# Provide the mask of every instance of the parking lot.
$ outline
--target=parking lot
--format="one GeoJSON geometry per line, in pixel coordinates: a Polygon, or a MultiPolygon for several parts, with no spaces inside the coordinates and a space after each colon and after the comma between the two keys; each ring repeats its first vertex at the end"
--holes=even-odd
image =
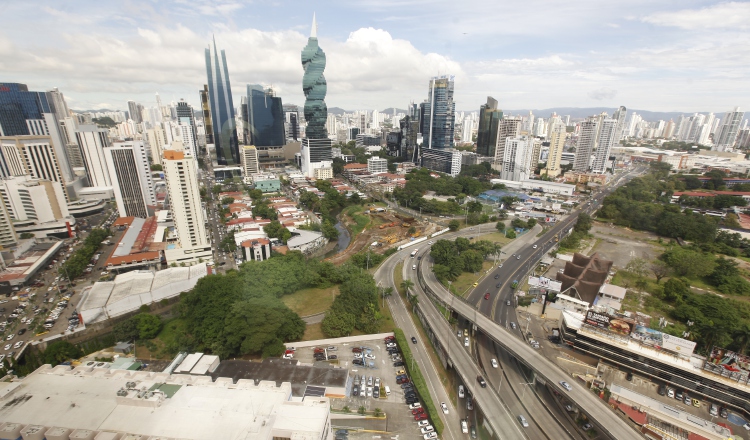
{"type": "MultiPolygon", "coordinates": [[[[419,415],[425,410],[416,408],[412,411],[406,401],[421,404],[421,400],[412,389],[404,365],[397,365],[401,360],[401,353],[394,340],[374,339],[337,343],[330,341],[319,341],[318,345],[295,348],[292,357],[302,363],[328,362],[348,370],[348,377],[345,397],[331,400],[332,410],[339,412],[348,408],[351,415],[337,415],[332,418],[334,427],[373,431],[385,431],[390,436],[399,435],[399,439],[423,439],[418,422],[426,426],[431,426],[425,415],[419,415]],[[386,418],[372,418],[375,413],[383,413],[386,418]],[[366,417],[358,415],[360,408],[364,409],[366,417]],[[423,420],[415,421],[415,416],[423,420]]],[[[349,439],[372,438],[374,432],[358,432],[353,430],[349,434],[349,439]]]]}

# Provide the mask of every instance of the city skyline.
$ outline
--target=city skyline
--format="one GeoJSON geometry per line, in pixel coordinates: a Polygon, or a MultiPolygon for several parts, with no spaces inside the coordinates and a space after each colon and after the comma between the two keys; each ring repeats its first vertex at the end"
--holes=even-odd
{"type": "Polygon", "coordinates": [[[348,109],[406,107],[409,101],[422,102],[424,80],[448,73],[456,76],[456,109],[477,109],[489,94],[499,100],[499,108],[597,107],[622,105],[658,111],[724,111],[735,106],[747,107],[747,51],[749,4],[733,2],[663,1],[656,8],[650,1],[611,5],[607,11],[538,0],[533,7],[516,10],[509,8],[485,11],[478,2],[468,2],[457,10],[447,2],[438,2],[427,11],[417,2],[380,2],[376,4],[317,6],[299,2],[252,6],[238,2],[198,2],[192,9],[179,2],[157,4],[135,2],[124,5],[71,6],[14,4],[5,6],[9,24],[0,34],[0,65],[5,73],[3,81],[27,83],[33,91],[59,87],[73,109],[123,109],[129,99],[151,106],[158,90],[167,102],[183,98],[197,108],[199,103],[195,92],[204,82],[200,54],[212,33],[227,53],[234,96],[239,98],[247,84],[273,85],[284,102],[302,105],[301,76],[298,66],[299,47],[304,46],[313,12],[317,12],[322,44],[327,50],[328,105],[348,109]],[[40,26],[34,36],[15,28],[33,17],[40,26]],[[479,26],[480,21],[503,24],[499,26],[479,26]]]}

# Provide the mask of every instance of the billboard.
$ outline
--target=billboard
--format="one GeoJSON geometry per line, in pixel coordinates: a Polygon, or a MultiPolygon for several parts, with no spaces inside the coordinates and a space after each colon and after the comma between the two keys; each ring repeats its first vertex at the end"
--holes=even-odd
{"type": "Polygon", "coordinates": [[[556,292],[560,292],[562,287],[562,283],[545,277],[535,277],[531,276],[527,279],[530,286],[535,287],[546,289],[546,290],[556,292]]]}
{"type": "Polygon", "coordinates": [[[640,340],[643,344],[671,351],[686,356],[691,356],[696,346],[695,342],[667,334],[657,330],[652,329],[637,323],[630,336],[634,339],[640,340]]]}
{"type": "Polygon", "coordinates": [[[704,369],[729,378],[743,382],[747,382],[750,374],[750,357],[741,355],[723,348],[714,347],[704,363],[704,369]]]}
{"type": "Polygon", "coordinates": [[[621,335],[629,335],[632,330],[633,323],[626,321],[623,319],[615,317],[605,313],[600,313],[592,311],[588,311],[584,322],[589,325],[604,329],[621,335]]]}

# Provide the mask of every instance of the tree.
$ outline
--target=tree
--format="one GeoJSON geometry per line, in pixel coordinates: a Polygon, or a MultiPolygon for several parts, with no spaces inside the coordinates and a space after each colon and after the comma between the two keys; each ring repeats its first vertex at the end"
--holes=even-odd
{"type": "Polygon", "coordinates": [[[639,277],[644,277],[647,272],[647,262],[642,258],[635,257],[630,260],[626,266],[625,270],[639,277]]]}
{"type": "Polygon", "coordinates": [[[232,197],[223,197],[220,203],[223,205],[228,205],[234,203],[235,199],[232,197]]]}
{"type": "Polygon", "coordinates": [[[714,262],[712,256],[701,252],[679,247],[674,247],[663,254],[663,261],[672,268],[678,275],[691,277],[696,276],[700,277],[705,276],[713,272],[714,266],[714,262]]]}
{"type": "Polygon", "coordinates": [[[527,228],[530,229],[534,227],[537,223],[537,220],[533,218],[530,218],[527,222],[527,228]]]}
{"type": "Polygon", "coordinates": [[[593,223],[591,217],[586,213],[580,213],[574,227],[574,231],[578,232],[587,233],[589,232],[591,228],[593,223]]]}
{"type": "Polygon", "coordinates": [[[324,237],[330,240],[334,240],[338,239],[339,235],[339,231],[335,227],[329,220],[324,220],[321,227],[321,231],[324,237]]]}
{"type": "Polygon", "coordinates": [[[505,230],[506,226],[504,222],[500,221],[499,220],[496,224],[496,229],[500,232],[506,231],[505,230]]]}
{"type": "Polygon", "coordinates": [[[690,293],[689,287],[685,283],[679,279],[675,278],[669,278],[663,287],[663,292],[664,298],[668,301],[675,302],[679,300],[684,300],[690,293]]]}
{"type": "Polygon", "coordinates": [[[222,345],[217,348],[226,355],[253,353],[262,353],[265,347],[269,345],[278,345],[278,341],[289,341],[296,340],[302,337],[306,326],[299,316],[290,310],[276,298],[250,298],[233,304],[227,312],[224,321],[224,340],[222,345]]]}
{"type": "Polygon", "coordinates": [[[516,238],[516,234],[514,230],[510,229],[509,229],[507,230],[506,231],[506,237],[510,239],[514,239],[516,238]]]}
{"type": "Polygon", "coordinates": [[[497,212],[497,216],[498,220],[505,220],[508,218],[508,214],[506,210],[502,210],[502,209],[497,212]]]}
{"type": "Polygon", "coordinates": [[[732,213],[728,213],[724,219],[723,221],[724,225],[725,226],[729,228],[739,229],[741,226],[736,215],[732,213]]]}
{"type": "Polygon", "coordinates": [[[655,260],[649,267],[650,271],[654,274],[657,284],[659,284],[662,278],[668,276],[670,272],[670,268],[664,262],[660,260],[655,260]]]}
{"type": "Polygon", "coordinates": [[[341,337],[348,336],[354,328],[356,319],[354,315],[345,312],[329,310],[326,315],[321,324],[321,331],[328,337],[341,337]]]}
{"type": "Polygon", "coordinates": [[[269,237],[273,238],[277,238],[285,244],[291,236],[291,232],[285,227],[280,224],[277,220],[273,220],[268,224],[263,227],[264,231],[269,237]]]}
{"type": "Polygon", "coordinates": [[[358,205],[361,204],[361,199],[358,193],[354,192],[349,198],[349,202],[354,205],[358,205]]]}
{"type": "Polygon", "coordinates": [[[414,284],[411,280],[407,279],[405,279],[401,282],[400,287],[406,291],[404,292],[408,294],[410,289],[414,286],[414,284]]]}
{"type": "Polygon", "coordinates": [[[150,167],[151,170],[154,171],[163,171],[163,169],[162,165],[158,164],[152,164],[150,167]]]}
{"type": "Polygon", "coordinates": [[[55,366],[63,362],[74,359],[77,359],[83,356],[83,351],[78,347],[66,341],[58,340],[49,344],[43,354],[42,359],[45,364],[49,364],[55,366]]]}
{"type": "Polygon", "coordinates": [[[454,219],[455,220],[451,220],[448,224],[448,226],[451,231],[455,231],[459,229],[460,224],[459,221],[454,219]]]}
{"type": "Polygon", "coordinates": [[[463,267],[464,271],[469,272],[479,272],[482,268],[482,266],[484,259],[483,255],[479,251],[473,250],[467,250],[460,255],[463,261],[463,267]]]}
{"type": "Polygon", "coordinates": [[[28,232],[24,232],[19,235],[19,237],[22,239],[30,239],[35,237],[35,234],[33,233],[28,232]]]}
{"type": "Polygon", "coordinates": [[[161,330],[162,326],[162,322],[160,317],[156,315],[141,313],[135,317],[139,317],[137,321],[137,327],[140,339],[152,339],[156,337],[161,330]]]}

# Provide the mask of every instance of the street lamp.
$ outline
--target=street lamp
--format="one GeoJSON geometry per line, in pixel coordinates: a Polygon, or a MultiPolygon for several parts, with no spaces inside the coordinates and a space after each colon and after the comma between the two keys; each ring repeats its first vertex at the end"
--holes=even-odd
{"type": "Polygon", "coordinates": [[[532,385],[534,385],[534,383],[519,383],[519,384],[524,386],[523,389],[521,400],[524,398],[525,394],[525,389],[526,391],[527,386],[532,385]]]}

